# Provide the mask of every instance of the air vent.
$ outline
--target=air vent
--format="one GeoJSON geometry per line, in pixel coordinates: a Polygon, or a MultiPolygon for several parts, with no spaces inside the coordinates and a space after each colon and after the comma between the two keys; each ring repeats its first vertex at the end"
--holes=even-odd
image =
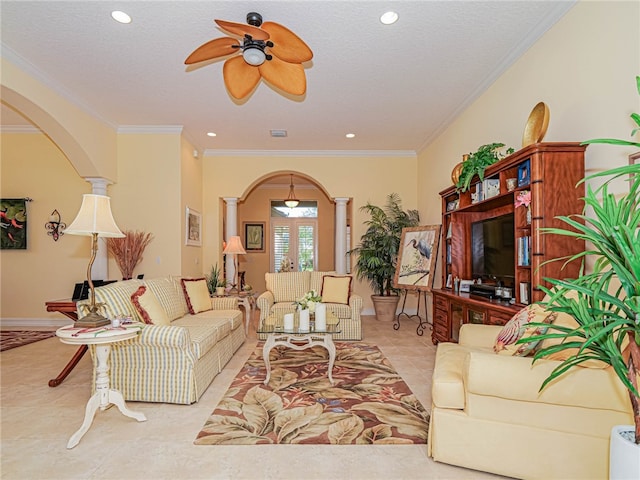
{"type": "Polygon", "coordinates": [[[270,133],[273,138],[278,137],[280,138],[287,137],[287,131],[282,129],[278,130],[270,130],[270,133]]]}

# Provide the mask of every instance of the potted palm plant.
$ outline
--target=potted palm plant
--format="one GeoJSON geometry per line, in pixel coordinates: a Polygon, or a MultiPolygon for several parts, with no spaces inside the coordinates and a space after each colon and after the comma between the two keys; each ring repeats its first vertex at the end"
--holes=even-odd
{"type": "MultiPolygon", "coordinates": [[[[546,279],[553,288],[543,288],[549,299],[544,304],[548,310],[568,313],[576,319],[578,326],[574,328],[549,325],[547,331],[535,339],[553,339],[556,344],[539,350],[536,354],[534,361],[567,349],[576,351],[557,367],[543,383],[540,390],[573,367],[589,360],[597,359],[610,365],[628,390],[636,426],[617,426],[612,432],[610,466],[610,478],[640,478],[640,215],[640,164],[631,164],[588,176],[583,181],[605,178],[604,184],[594,190],[588,185],[585,198],[585,210],[582,214],[559,218],[568,225],[569,229],[547,228],[545,233],[569,236],[587,242],[587,250],[565,260],[580,259],[583,263],[581,275],[574,279],[546,279]],[[609,191],[611,181],[621,177],[629,180],[629,191],[622,195],[615,195],[609,191]],[[615,448],[620,441],[616,431],[625,431],[631,453],[618,454],[615,448]],[[632,472],[623,473],[618,469],[625,468],[618,463],[621,458],[631,461],[632,472]],[[584,262],[589,257],[592,261],[591,273],[587,273],[584,262]]],[[[602,143],[640,147],[639,142],[613,139],[593,139],[584,144],[602,143]]],[[[630,115],[638,127],[631,132],[633,137],[640,129],[640,115],[636,113],[630,115]]],[[[640,94],[640,77],[636,77],[637,90],[640,94]]]]}
{"type": "Polygon", "coordinates": [[[383,207],[377,206],[368,203],[359,209],[371,217],[365,222],[367,229],[360,239],[360,244],[348,253],[358,257],[355,265],[358,280],[366,280],[375,293],[371,296],[376,314],[376,318],[381,321],[390,321],[394,319],[399,299],[398,290],[393,287],[393,281],[401,238],[402,228],[419,226],[419,214],[417,210],[411,210],[403,211],[399,195],[392,193],[387,196],[387,201],[383,207]]]}

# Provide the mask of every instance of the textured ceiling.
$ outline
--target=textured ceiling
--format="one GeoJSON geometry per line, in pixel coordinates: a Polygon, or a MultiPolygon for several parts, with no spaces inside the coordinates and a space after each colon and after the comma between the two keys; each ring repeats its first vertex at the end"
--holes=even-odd
{"type": "MultiPolygon", "coordinates": [[[[200,150],[311,150],[416,152],[423,148],[574,4],[566,1],[278,1],[4,1],[0,1],[2,56],[28,71],[77,104],[117,128],[183,125],[185,134],[200,150]],[[209,40],[227,35],[213,22],[213,18],[243,23],[249,11],[260,12],[265,21],[274,21],[291,29],[311,47],[315,57],[305,65],[308,92],[302,97],[286,97],[262,81],[245,102],[233,101],[223,85],[221,60],[187,68],[183,61],[196,47],[209,40]],[[134,19],[130,25],[117,24],[109,15],[113,9],[125,10],[134,19]],[[393,26],[383,26],[378,17],[391,7],[401,16],[393,26]],[[287,138],[270,138],[270,129],[287,129],[287,138]],[[215,138],[206,137],[208,130],[218,133],[215,138]],[[344,137],[349,131],[357,135],[352,140],[344,137]]],[[[2,126],[22,123],[20,117],[2,108],[2,126]]]]}

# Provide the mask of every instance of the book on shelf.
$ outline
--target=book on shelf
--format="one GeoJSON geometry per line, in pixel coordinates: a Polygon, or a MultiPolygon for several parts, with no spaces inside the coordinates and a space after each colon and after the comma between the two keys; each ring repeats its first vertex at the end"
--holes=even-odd
{"type": "Polygon", "coordinates": [[[531,236],[521,236],[523,237],[518,237],[517,242],[518,266],[530,266],[531,264],[530,252],[531,242],[531,236]]]}
{"type": "Polygon", "coordinates": [[[451,263],[451,246],[452,245],[448,244],[446,246],[446,263],[449,264],[451,263]]]}
{"type": "Polygon", "coordinates": [[[520,282],[519,285],[519,293],[520,303],[525,304],[529,304],[530,302],[529,297],[530,283],[528,282],[520,282]]]}
{"type": "Polygon", "coordinates": [[[452,237],[452,226],[451,221],[448,225],[447,233],[446,238],[447,239],[451,239],[452,237]]]}

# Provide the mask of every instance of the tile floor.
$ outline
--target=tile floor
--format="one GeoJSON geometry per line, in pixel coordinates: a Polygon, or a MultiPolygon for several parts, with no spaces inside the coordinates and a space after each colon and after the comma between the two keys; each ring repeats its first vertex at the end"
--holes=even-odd
{"type": "MultiPolygon", "coordinates": [[[[54,338],[6,351],[0,355],[1,373],[0,409],[1,423],[0,479],[21,479],[274,479],[283,480],[303,478],[308,479],[478,479],[501,478],[489,474],[434,462],[427,455],[426,446],[195,446],[192,442],[231,381],[256,345],[255,328],[250,328],[249,337],[224,370],[217,376],[198,402],[190,406],[128,402],[129,407],[146,415],[148,422],[139,422],[124,416],[115,408],[97,413],[92,426],[74,449],[66,450],[67,439],[80,427],[90,392],[91,373],[90,356],[86,355],[62,384],[54,388],[48,387],[48,380],[56,376],[76,350],[75,346],[63,344],[54,338]]],[[[426,408],[431,405],[430,384],[435,348],[431,343],[429,330],[422,338],[416,335],[415,322],[404,322],[400,330],[394,331],[391,324],[378,322],[374,317],[363,317],[364,341],[378,345],[426,408]]]]}

